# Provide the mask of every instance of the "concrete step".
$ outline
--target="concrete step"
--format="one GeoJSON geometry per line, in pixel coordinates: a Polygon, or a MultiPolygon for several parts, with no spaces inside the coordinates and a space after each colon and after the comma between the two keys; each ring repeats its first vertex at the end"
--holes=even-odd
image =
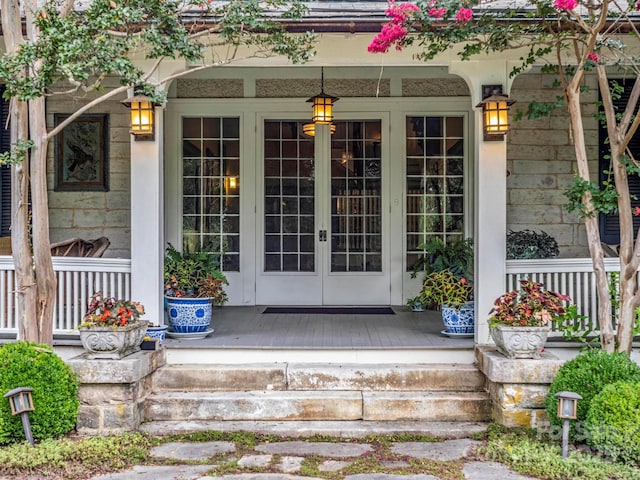
{"type": "Polygon", "coordinates": [[[359,391],[250,391],[246,392],[167,392],[151,395],[147,400],[145,408],[145,421],[201,421],[224,420],[228,421],[247,420],[292,420],[339,421],[362,420],[385,421],[393,420],[420,421],[465,421],[484,422],[490,419],[490,403],[488,395],[483,392],[381,392],[359,391]]]}
{"type": "Polygon", "coordinates": [[[484,387],[484,377],[474,365],[462,364],[337,364],[301,363],[272,364],[220,365],[206,365],[196,364],[168,365],[155,372],[153,376],[153,392],[186,391],[214,391],[291,390],[301,391],[318,390],[401,391],[481,391],[484,387]]]}

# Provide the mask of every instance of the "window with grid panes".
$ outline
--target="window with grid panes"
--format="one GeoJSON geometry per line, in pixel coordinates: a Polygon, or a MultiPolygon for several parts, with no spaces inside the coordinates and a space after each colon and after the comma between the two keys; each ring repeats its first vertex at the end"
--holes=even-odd
{"type": "Polygon", "coordinates": [[[182,122],[182,150],[183,248],[184,252],[205,251],[218,255],[222,258],[221,266],[224,271],[240,271],[240,135],[239,118],[231,117],[183,117],[182,122]]]}
{"type": "Polygon", "coordinates": [[[406,267],[409,272],[412,267],[424,253],[420,246],[437,236],[445,242],[464,238],[464,116],[406,116],[406,267]]]}

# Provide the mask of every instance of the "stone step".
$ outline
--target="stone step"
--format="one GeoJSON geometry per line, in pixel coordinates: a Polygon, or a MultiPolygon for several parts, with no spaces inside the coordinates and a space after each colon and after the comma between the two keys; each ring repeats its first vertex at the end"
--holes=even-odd
{"type": "Polygon", "coordinates": [[[249,431],[260,434],[302,438],[318,435],[324,435],[339,438],[362,438],[372,435],[390,435],[394,434],[421,435],[437,438],[448,439],[456,439],[465,438],[486,432],[489,422],[471,422],[457,421],[453,422],[423,421],[365,421],[361,420],[347,421],[253,421],[157,421],[145,422],[140,426],[140,430],[156,436],[174,435],[205,431],[221,431],[228,432],[249,431]]]}
{"type": "Polygon", "coordinates": [[[248,391],[244,392],[167,392],[151,395],[147,400],[145,408],[145,421],[202,421],[223,420],[227,421],[250,420],[312,420],[323,421],[334,420],[347,421],[351,420],[464,421],[488,422],[490,415],[490,403],[488,395],[483,392],[396,392],[342,391],[248,391]]]}
{"type": "Polygon", "coordinates": [[[153,392],[186,391],[242,391],[263,390],[267,391],[280,390],[299,390],[303,391],[318,390],[405,391],[480,391],[484,388],[484,377],[474,365],[458,364],[401,364],[397,365],[383,364],[316,364],[302,363],[274,364],[218,365],[185,364],[179,365],[168,365],[155,372],[153,376],[153,392]]]}

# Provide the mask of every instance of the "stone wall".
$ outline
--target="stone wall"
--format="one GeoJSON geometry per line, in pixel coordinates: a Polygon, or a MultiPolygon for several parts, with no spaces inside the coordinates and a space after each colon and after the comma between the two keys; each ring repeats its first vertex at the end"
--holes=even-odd
{"type": "MultiPolygon", "coordinates": [[[[50,239],[52,243],[78,237],[89,240],[104,236],[110,240],[111,244],[103,257],[130,258],[130,153],[129,112],[120,102],[126,97],[122,95],[102,103],[86,113],[108,114],[108,151],[107,155],[109,191],[54,191],[55,185],[54,165],[56,140],[52,141],[49,146],[48,179],[50,218],[50,239]]],[[[88,94],[81,100],[74,101],[67,96],[51,96],[47,102],[47,124],[50,129],[54,123],[54,113],[70,114],[97,96],[96,94],[88,94]]],[[[119,85],[116,79],[107,79],[106,88],[119,85]]]]}
{"type": "Polygon", "coordinates": [[[486,388],[490,397],[492,410],[491,415],[493,422],[509,427],[541,428],[548,424],[545,403],[550,385],[564,361],[552,354],[544,352],[540,359],[525,360],[521,359],[508,359],[490,347],[476,347],[476,353],[478,366],[487,379],[486,388]]]}
{"type": "Polygon", "coordinates": [[[151,393],[151,373],[166,364],[166,349],[162,347],[157,351],[141,351],[118,360],[108,360],[104,359],[88,360],[83,354],[65,361],[77,375],[80,383],[79,392],[80,404],[77,427],[78,432],[84,435],[111,434],[137,430],[143,420],[146,399],[151,393]]]}
{"type": "MultiPolygon", "coordinates": [[[[509,176],[507,180],[508,194],[507,222],[509,230],[517,231],[526,229],[544,231],[556,239],[560,247],[560,255],[565,257],[588,256],[585,229],[577,214],[569,212],[562,206],[568,202],[563,192],[572,181],[575,169],[575,153],[569,130],[569,117],[565,110],[559,108],[549,117],[533,120],[524,119],[514,122],[508,137],[507,152],[509,176]]],[[[552,101],[562,92],[554,86],[555,76],[538,73],[528,73],[515,79],[509,95],[518,101],[511,109],[526,111],[530,101],[552,101]]],[[[597,172],[598,150],[598,124],[593,116],[596,112],[597,86],[595,77],[588,77],[585,82],[589,89],[582,97],[584,117],[585,136],[591,172],[597,172]]]]}

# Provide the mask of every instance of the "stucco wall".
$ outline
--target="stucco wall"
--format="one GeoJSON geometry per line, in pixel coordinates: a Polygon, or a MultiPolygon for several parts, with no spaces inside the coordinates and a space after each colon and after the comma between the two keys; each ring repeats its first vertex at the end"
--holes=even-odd
{"type": "MultiPolygon", "coordinates": [[[[588,256],[585,229],[577,214],[568,212],[563,205],[568,202],[563,192],[573,179],[575,168],[575,153],[569,130],[569,115],[563,110],[557,110],[549,117],[533,120],[524,119],[515,122],[508,136],[507,153],[509,175],[507,181],[508,192],[507,221],[508,229],[515,231],[526,229],[544,231],[556,239],[560,247],[560,255],[564,257],[588,256]]],[[[517,100],[511,111],[526,111],[530,101],[552,101],[562,92],[554,86],[554,76],[537,73],[530,73],[516,78],[509,95],[517,100]]],[[[598,152],[598,124],[593,116],[597,109],[597,85],[594,77],[589,77],[584,84],[590,88],[582,97],[585,133],[588,155],[591,161],[590,169],[596,175],[598,152]]]]}
{"type": "MultiPolygon", "coordinates": [[[[107,237],[112,243],[103,256],[108,257],[130,258],[130,152],[129,111],[119,102],[126,97],[122,95],[101,104],[86,113],[108,113],[108,169],[109,191],[103,192],[90,191],[70,192],[54,191],[54,158],[55,140],[49,145],[48,180],[50,216],[50,239],[52,243],[76,237],[91,240],[103,236],[107,237]]],[[[47,122],[49,127],[53,126],[55,113],[72,113],[80,106],[97,96],[92,94],[76,102],[66,97],[51,96],[47,102],[47,122]]],[[[118,85],[117,80],[109,79],[106,86],[118,85]]]]}

